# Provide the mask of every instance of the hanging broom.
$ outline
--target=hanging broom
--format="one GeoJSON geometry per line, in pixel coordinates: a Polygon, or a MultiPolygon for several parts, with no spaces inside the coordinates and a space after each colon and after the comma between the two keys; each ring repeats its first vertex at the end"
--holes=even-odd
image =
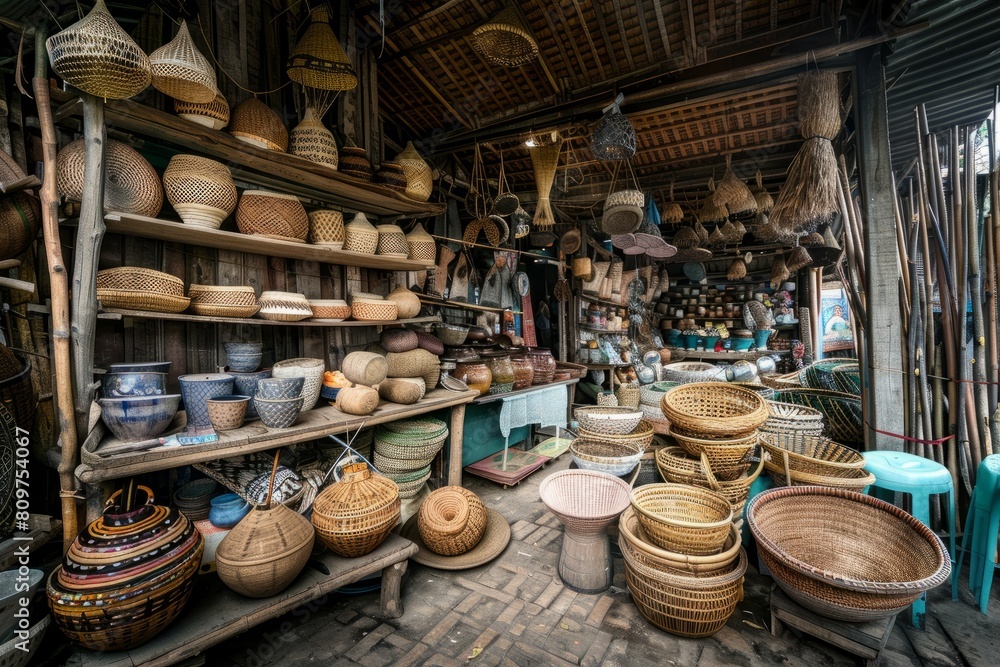
{"type": "Polygon", "coordinates": [[[770,214],[770,221],[785,234],[814,231],[822,224],[831,223],[838,209],[838,168],[832,140],[841,130],[840,101],[838,75],[830,70],[802,73],[798,79],[798,94],[800,133],[805,141],[788,169],[787,177],[770,214]]]}
{"type": "Polygon", "coordinates": [[[726,170],[723,178],[716,187],[715,198],[716,202],[727,210],[729,219],[734,221],[739,220],[751,220],[756,216],[758,209],[756,200],[747,185],[737,177],[731,168],[731,153],[726,160],[726,170]]]}
{"type": "Polygon", "coordinates": [[[543,230],[552,228],[555,223],[550,203],[549,197],[554,179],[563,140],[559,136],[554,143],[531,148],[529,151],[534,169],[538,198],[533,224],[536,229],[543,230]]]}
{"type": "Polygon", "coordinates": [[[680,204],[674,200],[673,192],[675,184],[671,181],[669,192],[669,201],[665,206],[661,216],[661,220],[662,224],[675,225],[681,223],[684,218],[683,210],[680,204]]]}
{"type": "MultiPolygon", "coordinates": [[[[704,199],[696,217],[697,221],[696,228],[705,224],[721,224],[727,220],[729,215],[728,211],[722,201],[720,201],[719,192],[715,185],[714,179],[710,178],[708,184],[709,193],[704,199]]],[[[701,240],[707,240],[707,233],[701,240]]],[[[698,237],[702,237],[701,231],[698,237]]]]}

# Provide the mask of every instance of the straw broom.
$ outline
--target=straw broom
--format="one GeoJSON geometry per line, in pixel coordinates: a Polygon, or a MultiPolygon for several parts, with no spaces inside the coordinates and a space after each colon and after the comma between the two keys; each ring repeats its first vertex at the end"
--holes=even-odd
{"type": "Polygon", "coordinates": [[[536,185],[538,193],[538,200],[533,221],[534,227],[539,230],[546,230],[552,228],[555,224],[549,197],[554,180],[563,140],[560,136],[554,143],[535,147],[529,150],[535,174],[536,185]]]}

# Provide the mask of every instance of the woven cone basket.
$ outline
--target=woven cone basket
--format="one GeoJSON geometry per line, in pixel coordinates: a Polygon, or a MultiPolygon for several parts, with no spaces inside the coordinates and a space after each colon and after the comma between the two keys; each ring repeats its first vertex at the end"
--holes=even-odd
{"type": "Polygon", "coordinates": [[[299,42],[292,48],[287,63],[287,73],[290,79],[303,86],[324,90],[337,91],[354,89],[357,85],[357,78],[354,67],[329,24],[329,13],[325,7],[319,7],[311,11],[309,25],[299,42]]]}
{"type": "Polygon", "coordinates": [[[741,220],[752,219],[757,213],[757,202],[747,185],[735,175],[728,163],[727,168],[723,178],[719,183],[716,190],[716,201],[725,207],[731,220],[741,220]]]}
{"type": "Polygon", "coordinates": [[[493,20],[475,29],[472,35],[473,46],[487,61],[494,65],[511,68],[520,66],[537,58],[539,53],[537,44],[521,20],[513,6],[508,4],[493,20]]]}
{"type": "Polygon", "coordinates": [[[204,104],[211,103],[219,93],[216,83],[216,74],[210,62],[198,50],[191,37],[186,21],[182,19],[180,27],[173,40],[152,52],[150,56],[153,86],[158,90],[175,99],[187,102],[204,104]]]}
{"type": "Polygon", "coordinates": [[[312,522],[323,544],[341,556],[355,558],[369,553],[379,546],[399,522],[400,514],[399,490],[395,482],[378,475],[373,475],[365,463],[345,465],[343,478],[325,489],[316,497],[313,507],[312,522]]]}
{"type": "MultiPolygon", "coordinates": [[[[713,179],[709,179],[708,187],[710,192],[704,199],[701,207],[698,212],[697,221],[699,225],[708,224],[721,224],[727,220],[729,214],[723,202],[721,201],[713,179]]],[[[701,240],[706,240],[706,237],[701,240]]]]}
{"type": "Polygon", "coordinates": [[[409,258],[412,259],[433,263],[436,257],[437,247],[434,238],[427,232],[422,224],[418,223],[411,232],[406,235],[406,239],[409,250],[409,258]]]}
{"type": "Polygon", "coordinates": [[[563,141],[560,137],[555,143],[534,147],[529,150],[535,175],[538,198],[533,224],[536,229],[541,230],[550,229],[555,223],[549,200],[549,196],[554,180],[563,141]]]}
{"type": "Polygon", "coordinates": [[[412,141],[406,144],[405,149],[396,156],[395,162],[402,166],[407,180],[405,195],[414,200],[424,202],[430,198],[433,186],[433,180],[430,167],[419,154],[415,148],[412,141]]]}
{"type": "Polygon", "coordinates": [[[289,142],[288,132],[277,113],[254,96],[236,106],[232,113],[229,132],[238,139],[260,148],[282,152],[287,151],[289,142]]]}
{"type": "Polygon", "coordinates": [[[336,170],[339,163],[339,154],[334,136],[317,117],[314,109],[309,107],[305,111],[302,121],[290,132],[289,152],[317,163],[327,165],[336,170]]]}
{"type": "Polygon", "coordinates": [[[219,131],[228,124],[230,119],[230,107],[224,96],[220,92],[211,102],[198,104],[176,99],[174,101],[174,111],[180,117],[190,121],[219,131]]]}

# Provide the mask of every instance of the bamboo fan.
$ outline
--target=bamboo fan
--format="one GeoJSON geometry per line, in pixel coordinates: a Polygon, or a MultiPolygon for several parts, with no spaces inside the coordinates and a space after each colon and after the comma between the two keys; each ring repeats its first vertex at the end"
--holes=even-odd
{"type": "Polygon", "coordinates": [[[750,190],[743,181],[737,178],[731,167],[731,153],[726,160],[726,170],[724,176],[717,186],[715,196],[715,202],[726,209],[728,213],[727,217],[731,220],[737,220],[752,219],[757,213],[757,202],[750,190]]]}
{"type": "Polygon", "coordinates": [[[750,187],[750,190],[756,200],[758,212],[769,214],[773,207],[774,203],[773,199],[763,184],[763,179],[761,170],[757,168],[755,176],[755,185],[750,187]]]}
{"type": "Polygon", "coordinates": [[[804,231],[814,231],[822,224],[832,222],[838,210],[839,194],[838,167],[832,141],[840,131],[841,126],[839,81],[836,72],[822,70],[801,74],[798,78],[798,96],[800,132],[805,141],[788,169],[787,177],[770,214],[770,219],[777,228],[787,234],[804,231]]]}
{"type": "Polygon", "coordinates": [[[329,24],[329,13],[325,7],[318,7],[310,12],[310,23],[302,37],[292,50],[287,62],[287,73],[290,79],[306,87],[330,91],[353,90],[357,85],[357,78],[354,67],[329,24]]]}
{"type": "Polygon", "coordinates": [[[502,67],[518,67],[537,58],[539,53],[537,43],[523,23],[513,5],[509,4],[491,21],[475,29],[472,34],[473,48],[491,64],[502,67]]]}
{"type": "Polygon", "coordinates": [[[182,20],[179,30],[173,39],[150,54],[152,77],[152,85],[158,90],[175,99],[190,103],[205,104],[214,101],[218,92],[216,74],[212,65],[196,47],[191,37],[186,21],[182,20]]]}
{"type": "MultiPolygon", "coordinates": [[[[721,224],[727,220],[729,215],[728,211],[719,196],[715,183],[714,178],[709,178],[708,185],[709,192],[703,201],[697,215],[697,225],[712,224],[721,224]]],[[[707,232],[706,234],[703,240],[707,240],[707,232]]],[[[702,237],[701,232],[698,237],[702,237]]]]}
{"type": "Polygon", "coordinates": [[[684,218],[684,213],[680,204],[674,200],[674,183],[672,179],[669,190],[669,201],[664,208],[661,217],[663,224],[674,225],[681,223],[684,218]]]}
{"type": "Polygon", "coordinates": [[[547,230],[555,225],[549,197],[554,180],[563,141],[562,137],[557,137],[553,143],[534,147],[529,149],[534,171],[538,197],[533,223],[534,228],[541,230],[547,230]]]}

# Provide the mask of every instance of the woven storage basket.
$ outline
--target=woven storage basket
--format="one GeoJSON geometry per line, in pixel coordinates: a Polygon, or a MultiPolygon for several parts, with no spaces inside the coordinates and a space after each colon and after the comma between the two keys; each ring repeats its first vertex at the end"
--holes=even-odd
{"type": "Polygon", "coordinates": [[[365,463],[355,463],[344,467],[344,475],[340,480],[324,489],[318,494],[313,504],[312,522],[321,541],[326,546],[339,555],[349,558],[355,558],[368,554],[380,545],[399,521],[400,511],[398,488],[395,483],[384,477],[373,474],[365,463]]]}
{"type": "Polygon", "coordinates": [[[341,365],[341,371],[350,382],[368,386],[377,385],[387,378],[388,366],[385,356],[369,352],[356,351],[348,354],[344,359],[341,365]]]}
{"type": "Polygon", "coordinates": [[[289,150],[291,154],[299,156],[316,163],[321,164],[337,169],[339,162],[339,155],[336,142],[332,133],[316,116],[313,108],[309,107],[305,111],[302,121],[292,129],[290,135],[289,150]]]}
{"type": "Polygon", "coordinates": [[[433,179],[430,167],[417,152],[412,141],[409,141],[403,151],[398,154],[395,160],[403,169],[406,180],[405,196],[420,202],[428,201],[432,193],[433,185],[433,179]]]}
{"type": "Polygon", "coordinates": [[[733,517],[732,507],[728,499],[720,494],[699,487],[666,483],[646,485],[632,491],[631,502],[646,535],[658,546],[667,550],[694,555],[709,555],[721,552],[728,535],[733,517]]]}
{"type": "Polygon", "coordinates": [[[674,362],[663,367],[663,376],[665,381],[680,383],[703,382],[711,381],[719,378],[719,368],[711,364],[704,362],[674,362]]]}
{"type": "Polygon", "coordinates": [[[312,317],[312,311],[304,294],[276,291],[263,291],[259,299],[260,309],[258,314],[261,318],[274,321],[299,321],[312,317]]]}
{"type": "MultiPolygon", "coordinates": [[[[0,199],[0,260],[15,258],[22,254],[37,237],[41,219],[41,210],[39,200],[34,191],[29,190],[8,194],[0,199]]],[[[24,172],[13,158],[7,153],[0,151],[0,182],[8,183],[22,179],[26,176],[24,172]]]]}
{"type": "MultiPolygon", "coordinates": [[[[105,147],[105,177],[104,206],[105,212],[119,212],[154,217],[159,213],[163,202],[163,191],[158,174],[145,158],[130,146],[115,140],[108,140],[105,147]]],[[[57,186],[60,194],[74,201],[81,201],[84,187],[85,144],[81,138],[68,144],[57,155],[57,186]]]]}
{"type": "Polygon", "coordinates": [[[577,438],[570,444],[570,450],[574,461],[580,469],[597,471],[617,476],[627,475],[633,471],[644,453],[644,447],[632,442],[611,442],[593,441],[582,438],[577,438]]]}
{"type": "Polygon", "coordinates": [[[649,421],[641,420],[635,430],[628,434],[622,435],[613,435],[589,431],[583,428],[578,429],[579,437],[594,441],[618,443],[633,443],[645,449],[652,442],[655,432],[653,425],[649,421]]]}
{"type": "Polygon", "coordinates": [[[820,411],[823,415],[825,426],[824,434],[836,441],[855,448],[863,447],[864,438],[862,428],[862,409],[860,397],[856,395],[833,391],[814,389],[797,388],[777,390],[773,400],[807,406],[820,411]]]}
{"type": "Polygon", "coordinates": [[[340,211],[324,209],[309,212],[309,237],[312,244],[328,246],[337,249],[343,248],[346,239],[343,215],[340,211]]]}
{"type": "Polygon", "coordinates": [[[385,380],[380,384],[378,389],[380,397],[384,400],[399,404],[408,405],[415,404],[423,398],[426,392],[426,385],[424,379],[420,378],[393,378],[385,380]]]}
{"type": "Polygon", "coordinates": [[[185,223],[217,229],[228,216],[235,210],[238,199],[237,189],[228,168],[216,161],[194,155],[179,154],[172,157],[163,175],[163,186],[168,200],[185,223]]]}
{"type": "Polygon", "coordinates": [[[403,328],[387,328],[382,331],[380,339],[380,344],[387,352],[398,353],[404,353],[418,348],[419,342],[416,332],[403,328]]]}
{"type": "Polygon", "coordinates": [[[655,407],[656,411],[659,415],[659,418],[663,419],[663,415],[659,408],[660,401],[665,393],[674,387],[679,385],[679,382],[669,381],[662,381],[640,387],[640,405],[655,407]]]}
{"type": "Polygon", "coordinates": [[[297,242],[305,242],[309,229],[309,221],[307,213],[296,196],[259,190],[246,190],[240,199],[236,212],[236,222],[241,233],[275,239],[297,242]]]}
{"type": "Polygon", "coordinates": [[[182,19],[178,32],[171,41],[152,52],[149,57],[151,65],[152,83],[157,90],[173,98],[192,103],[211,103],[218,93],[215,71],[210,62],[198,50],[191,37],[186,21],[182,19]]]}
{"type": "Polygon", "coordinates": [[[766,491],[751,500],[747,508],[747,522],[756,541],[760,556],[779,586],[798,603],[824,616],[852,622],[859,622],[892,616],[911,604],[924,592],[947,581],[951,572],[950,558],[940,538],[919,520],[888,503],[863,494],[838,489],[795,487],[766,491]]]}
{"type": "Polygon", "coordinates": [[[601,224],[602,231],[608,234],[628,234],[633,232],[638,228],[642,221],[644,213],[645,197],[641,191],[627,189],[612,193],[606,198],[601,224]]]}
{"type": "Polygon", "coordinates": [[[819,486],[865,492],[869,486],[876,482],[876,477],[862,468],[846,471],[837,476],[823,475],[791,470],[782,458],[765,460],[765,467],[775,486],[819,486]]]}
{"type": "Polygon", "coordinates": [[[493,20],[476,28],[472,35],[473,48],[494,66],[510,68],[520,67],[538,57],[538,45],[525,27],[513,6],[508,4],[493,20]]]}
{"type": "Polygon", "coordinates": [[[639,424],[642,418],[641,412],[629,407],[607,406],[591,406],[578,408],[574,412],[574,416],[582,428],[592,433],[598,433],[608,435],[625,435],[633,432],[639,424]]]}
{"type": "Polygon", "coordinates": [[[800,384],[804,387],[834,391],[840,391],[833,374],[833,369],[837,367],[848,363],[857,364],[857,359],[829,359],[815,362],[799,370],[798,375],[800,384]]]}
{"type": "MultiPolygon", "coordinates": [[[[657,464],[664,479],[671,482],[693,484],[698,480],[708,480],[704,470],[705,462],[701,454],[691,454],[679,446],[666,446],[657,450],[657,464]]],[[[746,473],[750,468],[750,460],[741,460],[731,465],[716,465],[708,464],[717,480],[730,481],[737,479],[746,473]]]]}
{"type": "Polygon", "coordinates": [[[418,341],[418,346],[422,349],[426,350],[438,356],[443,355],[445,350],[444,345],[440,339],[432,334],[417,331],[418,341]]]}
{"type": "Polygon", "coordinates": [[[794,431],[800,430],[805,431],[811,431],[815,429],[822,429],[823,423],[823,415],[820,411],[810,407],[789,403],[785,403],[773,400],[767,400],[769,416],[760,429],[776,432],[787,430],[794,431]]]}
{"type": "Polygon", "coordinates": [[[333,299],[329,300],[309,300],[309,304],[313,314],[313,319],[319,319],[337,321],[343,321],[350,317],[351,313],[351,309],[346,301],[333,299]]]}
{"type": "Polygon", "coordinates": [[[365,298],[355,298],[351,306],[353,319],[363,321],[393,321],[397,319],[397,305],[393,301],[369,299],[365,298]]]}
{"type": "Polygon", "coordinates": [[[106,289],[98,288],[95,295],[103,308],[118,308],[128,310],[137,310],[155,312],[177,313],[185,310],[190,305],[190,299],[186,297],[177,297],[143,291],[129,290],[106,289]]]}
{"type": "Polygon", "coordinates": [[[691,436],[679,431],[676,425],[672,425],[671,434],[676,442],[688,453],[693,456],[699,456],[703,453],[707,456],[712,467],[721,471],[736,469],[751,455],[759,440],[759,435],[757,431],[752,431],[749,435],[722,440],[707,440],[691,436]]]}
{"type": "MultiPolygon", "coordinates": [[[[386,357],[388,365],[388,377],[423,377],[427,379],[432,372],[438,372],[440,365],[439,357],[428,351],[420,348],[403,353],[388,353],[386,357]]],[[[428,386],[432,386],[429,382],[428,386]]]]}
{"type": "Polygon", "coordinates": [[[407,258],[409,253],[409,247],[406,241],[406,237],[401,228],[396,225],[388,224],[381,224],[376,226],[376,230],[378,233],[377,254],[392,257],[407,258]]]}
{"type": "Polygon", "coordinates": [[[181,118],[219,131],[228,124],[230,119],[230,107],[224,96],[219,92],[212,101],[207,103],[192,103],[181,100],[175,99],[173,103],[175,113],[181,118]]]}
{"type": "Polygon", "coordinates": [[[386,188],[399,193],[405,193],[407,185],[407,180],[402,166],[397,163],[390,161],[383,161],[374,175],[374,181],[386,188]]]}
{"type": "Polygon", "coordinates": [[[366,181],[371,181],[372,177],[372,171],[371,164],[367,157],[367,152],[362,148],[351,146],[343,146],[340,151],[338,168],[340,172],[358,179],[366,181]]]}
{"type": "Polygon", "coordinates": [[[418,531],[426,547],[435,553],[446,556],[457,556],[468,552],[480,542],[486,530],[487,516],[486,508],[476,494],[460,486],[449,486],[434,491],[423,501],[418,512],[418,531]]]}
{"type": "Polygon", "coordinates": [[[429,479],[431,475],[430,466],[426,467],[411,473],[405,473],[399,476],[391,475],[389,477],[394,480],[399,488],[400,498],[404,500],[412,498],[418,495],[423,487],[429,479]],[[411,477],[410,481],[399,481],[405,477],[411,477]]]}
{"type": "Polygon", "coordinates": [[[253,288],[248,286],[223,286],[201,285],[191,284],[188,293],[191,300],[190,311],[195,314],[213,316],[236,317],[251,317],[258,312],[260,308],[253,288]]]}
{"type": "Polygon", "coordinates": [[[659,570],[673,570],[698,576],[712,576],[728,569],[738,559],[742,542],[740,529],[734,523],[730,527],[730,532],[721,553],[704,556],[695,556],[663,550],[651,543],[641,527],[634,509],[630,506],[622,514],[618,523],[619,539],[627,542],[632,549],[630,555],[641,563],[659,570]]]}
{"type": "Polygon", "coordinates": [[[422,458],[413,458],[399,459],[386,456],[376,450],[373,454],[373,462],[377,469],[386,474],[402,474],[411,473],[426,467],[430,465],[434,460],[434,456],[422,458]]]}
{"type": "Polygon", "coordinates": [[[335,406],[341,411],[347,414],[362,416],[371,414],[379,405],[379,394],[374,388],[358,385],[356,386],[342,388],[338,393],[335,406]]]}
{"type": "Polygon", "coordinates": [[[329,24],[329,12],[325,5],[311,10],[309,25],[301,38],[290,51],[287,63],[287,73],[290,79],[305,87],[336,91],[354,89],[357,84],[357,77],[351,62],[329,24]]]}
{"type": "Polygon", "coordinates": [[[620,385],[616,393],[619,406],[630,407],[638,407],[640,400],[640,388],[638,383],[627,383],[620,385]]]}
{"type": "Polygon", "coordinates": [[[151,65],[148,56],[115,21],[108,11],[104,0],[97,0],[93,8],[84,18],[46,40],[49,61],[55,73],[71,85],[95,96],[107,99],[126,99],[143,91],[151,82],[151,65]]]}
{"type": "Polygon", "coordinates": [[[764,434],[761,438],[761,445],[770,457],[770,461],[782,470],[787,469],[791,471],[829,477],[854,477],[856,470],[864,468],[865,460],[861,453],[822,436],[803,435],[791,433],[781,434],[764,434]]]}
{"type": "Polygon", "coordinates": [[[685,433],[698,434],[706,438],[728,437],[732,434],[746,433],[758,428],[767,418],[769,414],[766,403],[757,393],[722,382],[703,382],[678,386],[667,392],[661,400],[661,409],[674,428],[681,428],[685,433]]]}
{"type": "Polygon", "coordinates": [[[732,506],[734,522],[741,519],[751,486],[764,469],[763,457],[744,474],[728,480],[722,480],[714,473],[714,469],[709,462],[706,454],[701,455],[700,460],[692,459],[683,460],[681,451],[676,448],[666,447],[657,452],[657,464],[661,473],[668,482],[693,485],[709,489],[725,497],[732,506]],[[691,472],[686,467],[692,463],[691,472]],[[661,455],[665,450],[674,450],[661,455]],[[659,464],[662,458],[663,464],[659,464]]]}
{"type": "Polygon", "coordinates": [[[399,286],[389,293],[385,298],[388,301],[395,303],[397,307],[397,318],[404,319],[416,317],[419,313],[421,308],[421,304],[418,296],[413,292],[403,286],[399,286]]]}
{"type": "Polygon", "coordinates": [[[236,138],[259,148],[284,152],[288,149],[289,137],[288,132],[277,113],[254,96],[238,105],[232,112],[229,131],[236,138]]]}
{"type": "Polygon", "coordinates": [[[436,257],[437,250],[437,246],[435,241],[431,235],[427,233],[423,225],[418,223],[410,233],[406,235],[409,257],[411,259],[433,263],[436,257]]]}
{"type": "Polygon", "coordinates": [[[96,286],[100,289],[130,290],[145,291],[169,296],[184,297],[184,288],[182,280],[169,274],[146,268],[125,266],[102,270],[97,273],[96,286]]]}
{"type": "Polygon", "coordinates": [[[625,560],[625,579],[633,600],[642,615],[652,624],[663,630],[679,636],[696,638],[710,636],[723,628],[743,597],[743,582],[747,564],[746,554],[740,549],[737,561],[713,576],[697,576],[673,571],[667,568],[654,568],[644,564],[634,555],[636,551],[626,540],[619,540],[625,560]]]}
{"type": "Polygon", "coordinates": [[[345,243],[342,249],[365,254],[375,254],[378,247],[379,234],[375,227],[369,223],[365,214],[359,212],[345,228],[345,243]]]}

